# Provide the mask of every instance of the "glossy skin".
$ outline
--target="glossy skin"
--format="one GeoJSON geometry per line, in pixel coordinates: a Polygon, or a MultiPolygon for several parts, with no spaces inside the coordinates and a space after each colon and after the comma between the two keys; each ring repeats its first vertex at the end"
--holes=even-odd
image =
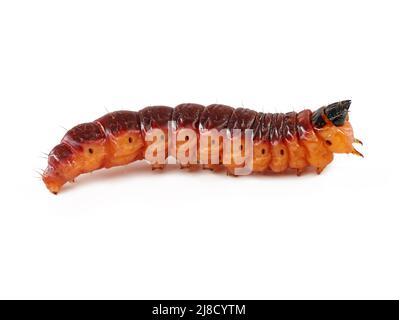
{"type": "MultiPolygon", "coordinates": [[[[354,139],[352,128],[348,120],[347,112],[351,101],[342,101],[319,109],[312,113],[309,109],[298,113],[292,112],[284,114],[259,113],[245,108],[236,109],[220,104],[205,107],[197,104],[183,104],[173,108],[162,106],[144,108],[140,112],[128,111],[119,111],[110,113],[92,122],[79,125],[68,131],[61,141],[49,154],[48,166],[43,175],[43,180],[49,190],[56,194],[66,182],[74,180],[78,175],[100,169],[123,165],[142,159],[146,153],[157,142],[144,141],[145,134],[155,128],[163,131],[166,140],[168,136],[168,121],[174,120],[176,124],[176,132],[179,138],[176,145],[178,161],[185,167],[194,166],[183,161],[191,151],[198,163],[201,155],[210,162],[212,149],[222,160],[223,148],[223,138],[219,137],[221,144],[209,139],[208,150],[199,150],[199,143],[195,144],[186,134],[185,129],[193,129],[197,139],[203,134],[209,134],[214,129],[231,132],[235,129],[253,129],[253,172],[263,173],[267,170],[278,173],[292,168],[299,174],[308,166],[315,167],[319,174],[333,159],[333,153],[350,153],[361,155],[351,145],[359,140],[354,139]]],[[[234,157],[230,163],[224,166],[229,174],[234,174],[234,169],[244,165],[234,163],[234,157]]],[[[221,168],[222,164],[204,164],[203,167],[216,170],[221,168]]],[[[246,147],[242,135],[241,140],[243,148],[235,152],[243,155],[246,147]]],[[[164,168],[163,164],[154,162],[152,168],[164,168]]],[[[165,154],[168,152],[166,143],[165,154]]],[[[225,143],[232,143],[227,139],[225,143]]]]}

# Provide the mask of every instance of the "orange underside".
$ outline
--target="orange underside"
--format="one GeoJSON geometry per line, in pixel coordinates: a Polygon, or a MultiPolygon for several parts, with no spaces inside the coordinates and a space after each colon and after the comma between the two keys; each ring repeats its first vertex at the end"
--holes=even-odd
{"type": "MultiPolygon", "coordinates": [[[[283,172],[289,168],[294,169],[299,173],[309,166],[315,167],[319,174],[333,159],[333,152],[351,152],[348,142],[352,142],[353,138],[339,140],[333,137],[335,127],[328,125],[320,131],[307,132],[305,136],[301,138],[272,143],[260,141],[255,141],[253,145],[253,153],[252,172],[263,172],[267,170],[274,172],[283,172]],[[329,137],[335,141],[334,149],[324,141],[329,137]]],[[[127,164],[146,157],[146,151],[156,155],[158,141],[152,142],[144,141],[140,132],[127,132],[113,138],[106,143],[93,143],[82,145],[83,150],[75,153],[72,161],[61,163],[57,169],[52,171],[48,168],[43,177],[47,187],[52,193],[57,193],[65,182],[71,181],[81,174],[93,171],[102,168],[108,168],[127,164]]],[[[219,155],[222,162],[223,156],[223,143],[216,145],[209,141],[208,149],[195,149],[197,144],[190,141],[177,141],[176,157],[183,167],[192,166],[193,159],[202,160],[207,159],[208,163],[201,166],[213,169],[222,167],[219,163],[210,164],[212,151],[219,155]]],[[[229,173],[234,173],[235,168],[242,167],[244,163],[236,163],[235,153],[233,151],[230,161],[223,161],[230,163],[224,165],[229,173]]],[[[165,165],[154,160],[150,164],[155,168],[161,168],[165,165]]],[[[239,155],[244,154],[245,145],[242,151],[238,151],[239,155]]],[[[168,154],[167,146],[164,154],[168,154]]],[[[346,136],[352,133],[345,132],[346,136]]]]}

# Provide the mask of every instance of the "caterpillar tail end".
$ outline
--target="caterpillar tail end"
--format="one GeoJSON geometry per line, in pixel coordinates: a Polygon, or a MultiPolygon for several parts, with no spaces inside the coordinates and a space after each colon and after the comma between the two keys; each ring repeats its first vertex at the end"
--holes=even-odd
{"type": "Polygon", "coordinates": [[[42,176],[42,179],[46,186],[48,190],[52,193],[56,195],[58,194],[61,188],[66,182],[63,178],[56,176],[58,175],[53,174],[51,168],[47,168],[44,172],[42,176]]]}

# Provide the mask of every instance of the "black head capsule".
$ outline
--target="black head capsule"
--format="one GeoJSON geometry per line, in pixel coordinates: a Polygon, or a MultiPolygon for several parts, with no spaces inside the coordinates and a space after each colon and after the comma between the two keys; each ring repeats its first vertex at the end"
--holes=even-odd
{"type": "Polygon", "coordinates": [[[325,107],[324,112],[328,119],[336,126],[340,126],[344,125],[348,112],[351,102],[351,100],[346,100],[338,102],[329,105],[325,107]]]}

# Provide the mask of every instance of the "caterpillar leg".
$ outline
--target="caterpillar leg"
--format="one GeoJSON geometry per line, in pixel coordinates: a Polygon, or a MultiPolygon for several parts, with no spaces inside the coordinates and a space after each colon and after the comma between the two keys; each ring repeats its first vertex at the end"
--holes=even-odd
{"type": "Polygon", "coordinates": [[[361,157],[364,158],[363,154],[359,152],[359,151],[354,148],[353,149],[351,153],[353,154],[361,157]]]}
{"type": "Polygon", "coordinates": [[[224,167],[223,165],[213,164],[209,164],[211,165],[205,164],[207,165],[202,165],[202,169],[217,172],[223,171],[224,167]]]}
{"type": "Polygon", "coordinates": [[[325,168],[326,167],[317,167],[316,170],[317,174],[320,175],[325,168]]]}
{"type": "Polygon", "coordinates": [[[190,171],[194,171],[199,169],[199,165],[197,164],[193,164],[187,163],[189,164],[180,164],[180,169],[186,169],[190,171]]]}
{"type": "Polygon", "coordinates": [[[228,169],[227,168],[226,175],[228,176],[233,177],[237,177],[239,176],[234,173],[234,168],[233,171],[228,169]]]}
{"type": "Polygon", "coordinates": [[[202,170],[207,170],[214,171],[214,168],[210,166],[203,164],[201,166],[202,170]]]}
{"type": "MultiPolygon", "coordinates": [[[[351,153],[353,154],[361,157],[364,158],[363,154],[361,153],[353,147],[352,146],[352,151],[351,153]]],[[[355,143],[359,144],[363,146],[363,142],[361,140],[354,138],[353,143],[355,143]]]]}
{"type": "Polygon", "coordinates": [[[153,164],[152,163],[151,168],[153,171],[156,170],[163,170],[165,168],[165,164],[153,164]]]}
{"type": "Polygon", "coordinates": [[[354,143],[357,143],[363,146],[363,142],[361,140],[354,138],[354,143]]]}

